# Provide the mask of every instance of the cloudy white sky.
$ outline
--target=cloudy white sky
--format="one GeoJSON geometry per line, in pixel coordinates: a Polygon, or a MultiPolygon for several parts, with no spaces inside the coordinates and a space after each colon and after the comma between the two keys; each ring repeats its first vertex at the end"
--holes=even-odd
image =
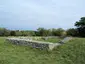
{"type": "Polygon", "coordinates": [[[0,0],[0,27],[4,27],[9,29],[13,29],[28,30],[34,30],[38,28],[38,27],[51,28],[62,28],[66,29],[74,27],[74,23],[80,19],[81,17],[85,16],[85,0],[0,0]]]}

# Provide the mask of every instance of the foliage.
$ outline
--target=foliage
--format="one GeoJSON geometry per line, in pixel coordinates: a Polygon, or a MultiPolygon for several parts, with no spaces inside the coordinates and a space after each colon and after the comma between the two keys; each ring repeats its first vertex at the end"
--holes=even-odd
{"type": "Polygon", "coordinates": [[[35,34],[36,36],[35,31],[28,31],[22,30],[24,31],[16,30],[9,30],[5,28],[0,28],[0,36],[35,36],[35,34]]]}
{"type": "Polygon", "coordinates": [[[35,31],[21,31],[23,37],[24,36],[35,36],[35,34],[36,36],[35,31]]]}
{"type": "Polygon", "coordinates": [[[39,28],[37,30],[39,36],[62,36],[64,31],[62,28],[54,29],[55,28],[51,29],[39,28]]]}
{"type": "Polygon", "coordinates": [[[42,28],[38,28],[37,31],[25,30],[19,31],[21,30],[9,30],[4,28],[0,28],[0,36],[62,36],[64,31],[62,28],[54,29],[48,29],[42,28]]]}
{"type": "Polygon", "coordinates": [[[79,36],[84,37],[85,37],[85,17],[82,17],[80,20],[75,23],[75,26],[77,26],[78,34],[79,36]]]}
{"type": "Polygon", "coordinates": [[[62,36],[64,31],[62,28],[57,28],[59,29],[52,29],[52,32],[53,36],[62,36]]]}
{"type": "Polygon", "coordinates": [[[4,28],[0,28],[0,36],[9,36],[10,35],[10,31],[4,28]]]}
{"type": "Polygon", "coordinates": [[[18,30],[16,30],[16,36],[22,36],[22,32],[18,30]]]}
{"type": "Polygon", "coordinates": [[[46,36],[47,34],[47,33],[46,29],[42,28],[38,28],[37,31],[39,36],[46,36]]]}
{"type": "Polygon", "coordinates": [[[81,17],[81,19],[75,23],[75,26],[80,27],[85,27],[85,17],[81,17]]]}
{"type": "Polygon", "coordinates": [[[11,31],[10,34],[12,36],[16,36],[16,32],[15,31],[11,31]]]}
{"type": "Polygon", "coordinates": [[[4,29],[4,36],[10,36],[10,30],[6,29],[4,29]]]}
{"type": "Polygon", "coordinates": [[[69,36],[77,36],[77,29],[71,28],[66,31],[68,37],[69,36]]]}

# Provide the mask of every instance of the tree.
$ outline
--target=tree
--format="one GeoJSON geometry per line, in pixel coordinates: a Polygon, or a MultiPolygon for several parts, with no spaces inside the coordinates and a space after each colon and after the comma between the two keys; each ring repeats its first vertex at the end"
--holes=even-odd
{"type": "Polygon", "coordinates": [[[62,28],[54,29],[53,27],[52,32],[53,36],[62,36],[64,31],[62,28]]]}
{"type": "Polygon", "coordinates": [[[77,28],[83,27],[81,28],[85,27],[85,17],[82,17],[80,20],[75,23],[75,26],[79,27],[77,28]]]}
{"type": "Polygon", "coordinates": [[[15,31],[11,31],[10,34],[12,36],[16,36],[16,32],[15,31]]]}
{"type": "Polygon", "coordinates": [[[53,27],[52,32],[53,37],[54,36],[58,36],[58,34],[57,31],[58,33],[57,29],[54,29],[53,27]]]}
{"type": "Polygon", "coordinates": [[[10,34],[10,30],[8,30],[4,28],[0,28],[0,36],[9,36],[10,34]]]}
{"type": "Polygon", "coordinates": [[[78,35],[82,37],[85,37],[85,17],[82,17],[80,20],[75,23],[75,27],[76,26],[78,31],[78,35]]]}
{"type": "Polygon", "coordinates": [[[24,36],[28,36],[29,32],[28,34],[28,31],[21,31],[23,37],[24,36]]]}
{"type": "Polygon", "coordinates": [[[37,32],[35,32],[36,35],[41,36],[52,36],[52,30],[51,29],[39,28],[38,27],[37,32]]]}
{"type": "Polygon", "coordinates": [[[0,36],[4,36],[4,28],[0,28],[0,36]]]}
{"type": "Polygon", "coordinates": [[[57,30],[57,34],[58,36],[62,36],[64,31],[62,28],[58,28],[57,30]]]}
{"type": "Polygon", "coordinates": [[[39,36],[44,36],[45,29],[43,28],[38,28],[37,31],[39,36]]]}
{"type": "Polygon", "coordinates": [[[66,32],[68,37],[69,36],[76,36],[77,34],[77,30],[73,28],[68,29],[66,32]]]}
{"type": "Polygon", "coordinates": [[[10,30],[6,29],[4,29],[4,36],[10,36],[10,30]]]}
{"type": "Polygon", "coordinates": [[[30,36],[36,36],[35,31],[28,31],[30,32],[30,36]]]}
{"type": "Polygon", "coordinates": [[[52,29],[48,29],[48,36],[53,36],[52,33],[52,29]]]}

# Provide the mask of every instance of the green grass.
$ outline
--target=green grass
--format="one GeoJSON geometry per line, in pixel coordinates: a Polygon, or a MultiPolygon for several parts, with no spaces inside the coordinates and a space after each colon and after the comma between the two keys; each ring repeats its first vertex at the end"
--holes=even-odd
{"type": "Polygon", "coordinates": [[[38,41],[48,42],[57,43],[63,39],[60,38],[49,38],[46,40],[45,41],[42,37],[41,39],[38,39],[38,41]]]}
{"type": "Polygon", "coordinates": [[[23,46],[14,45],[10,43],[6,42],[4,37],[0,37],[0,64],[85,64],[85,38],[75,38],[69,42],[68,42],[65,44],[61,46],[56,48],[52,51],[48,52],[50,51],[38,50],[40,49],[34,49],[29,47],[23,46]]]}

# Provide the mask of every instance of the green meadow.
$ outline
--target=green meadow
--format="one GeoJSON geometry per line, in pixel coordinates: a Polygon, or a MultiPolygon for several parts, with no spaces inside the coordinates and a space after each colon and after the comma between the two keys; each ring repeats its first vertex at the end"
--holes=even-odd
{"type": "Polygon", "coordinates": [[[15,45],[10,43],[5,40],[5,37],[0,37],[0,64],[85,64],[85,38],[74,38],[74,39],[70,41],[65,44],[62,44],[64,45],[58,47],[51,51],[42,50],[36,49],[31,48],[27,46],[23,46],[15,45]]]}

